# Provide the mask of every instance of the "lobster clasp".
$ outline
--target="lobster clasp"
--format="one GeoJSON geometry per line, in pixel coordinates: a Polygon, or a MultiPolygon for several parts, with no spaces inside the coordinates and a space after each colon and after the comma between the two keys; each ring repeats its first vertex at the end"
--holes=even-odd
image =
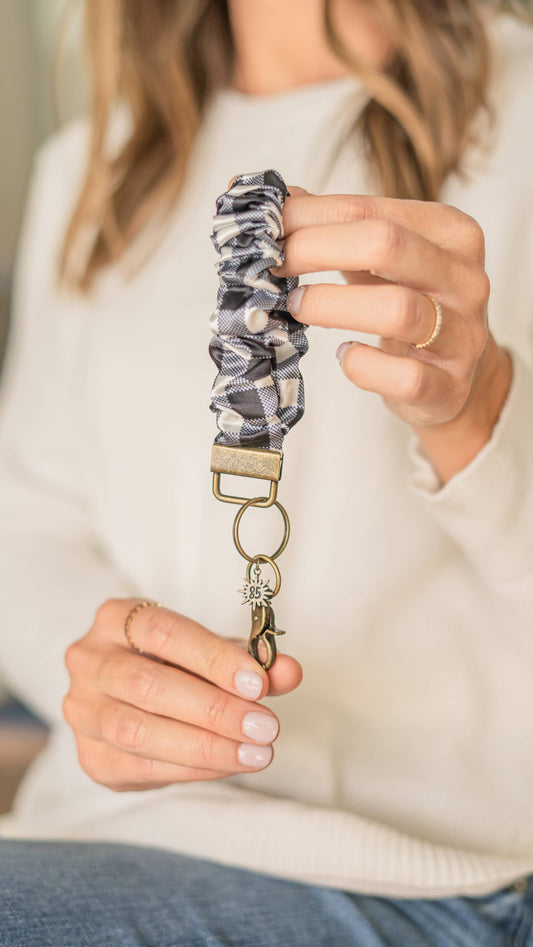
{"type": "Polygon", "coordinates": [[[276,659],[277,651],[275,636],[285,634],[285,632],[275,627],[275,619],[274,612],[271,605],[265,604],[252,606],[252,628],[248,644],[248,651],[263,668],[267,670],[272,666],[276,659]],[[263,641],[266,652],[266,657],[264,662],[259,655],[259,641],[263,641]]]}

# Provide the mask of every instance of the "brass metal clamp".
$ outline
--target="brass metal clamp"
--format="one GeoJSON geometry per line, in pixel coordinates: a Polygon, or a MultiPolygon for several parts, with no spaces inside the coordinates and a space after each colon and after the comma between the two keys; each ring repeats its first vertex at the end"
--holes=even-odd
{"type": "Polygon", "coordinates": [[[275,561],[286,547],[290,533],[290,524],[287,512],[277,499],[277,490],[282,470],[282,455],[280,451],[213,444],[210,467],[213,474],[213,493],[219,501],[241,505],[234,519],[233,532],[234,543],[240,555],[249,562],[242,591],[244,597],[243,604],[250,604],[252,609],[252,627],[247,649],[263,668],[269,669],[277,657],[276,636],[286,633],[276,628],[274,612],[270,601],[279,592],[281,585],[281,573],[275,561]],[[244,550],[239,537],[239,526],[243,515],[250,506],[266,508],[276,505],[282,514],[284,525],[284,535],[278,548],[272,555],[258,554],[251,556],[244,550]],[[220,487],[221,474],[242,476],[270,481],[269,496],[248,498],[223,493],[220,487]],[[269,582],[262,579],[260,563],[268,564],[272,567],[276,580],[274,588],[270,589],[269,582]],[[258,650],[261,641],[267,654],[262,661],[258,650]]]}

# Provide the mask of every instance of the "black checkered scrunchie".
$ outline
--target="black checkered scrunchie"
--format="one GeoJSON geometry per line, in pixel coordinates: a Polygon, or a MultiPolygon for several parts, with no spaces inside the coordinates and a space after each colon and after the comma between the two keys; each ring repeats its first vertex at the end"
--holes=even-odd
{"type": "Polygon", "coordinates": [[[281,278],[270,273],[268,268],[282,264],[282,210],[288,191],[282,177],[274,169],[258,173],[242,174],[235,179],[231,188],[217,199],[212,240],[220,256],[217,265],[220,281],[217,297],[217,306],[209,322],[214,335],[208,349],[219,370],[213,385],[210,409],[216,413],[219,432],[214,442],[228,446],[245,446],[282,450],[283,437],[304,413],[303,381],[299,368],[299,359],[308,349],[305,326],[296,321],[285,309],[288,293],[298,285],[298,278],[281,278]]]}

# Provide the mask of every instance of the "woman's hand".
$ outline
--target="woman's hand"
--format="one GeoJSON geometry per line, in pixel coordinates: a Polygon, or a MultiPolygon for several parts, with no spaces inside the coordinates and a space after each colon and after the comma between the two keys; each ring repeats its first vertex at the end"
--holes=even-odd
{"type": "Polygon", "coordinates": [[[340,347],[339,356],[344,374],[358,387],[381,394],[390,409],[414,428],[443,482],[468,463],[490,437],[509,389],[512,366],[508,354],[498,346],[487,327],[489,281],[484,268],[484,241],[482,229],[473,219],[452,206],[436,203],[347,195],[315,196],[292,186],[283,211],[285,264],[272,272],[285,276],[340,269],[349,285],[317,284],[295,290],[289,300],[290,311],[303,323],[380,335],[380,348],[354,341],[340,347]],[[442,306],[443,318],[440,334],[428,348],[416,349],[414,345],[428,340],[435,326],[435,309],[428,295],[433,296],[442,306]]]}
{"type": "Polygon", "coordinates": [[[301,665],[289,655],[280,654],[268,673],[234,640],[224,639],[183,615],[159,607],[145,607],[134,617],[130,631],[136,646],[147,652],[141,655],[128,645],[124,632],[125,618],[138,600],[109,600],[99,608],[90,631],[67,649],[65,660],[72,684],[63,704],[63,712],[76,737],[80,765],[92,779],[116,791],[152,789],[176,782],[217,779],[238,773],[264,769],[271,761],[279,724],[274,713],[254,702],[263,696],[284,694],[296,688],[302,679],[301,665]]]}

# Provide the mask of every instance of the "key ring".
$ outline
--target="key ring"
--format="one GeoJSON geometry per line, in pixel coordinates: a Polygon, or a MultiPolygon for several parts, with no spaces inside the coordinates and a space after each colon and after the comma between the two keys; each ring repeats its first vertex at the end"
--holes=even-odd
{"type": "MultiPolygon", "coordinates": [[[[264,500],[263,496],[250,499],[243,503],[236,515],[233,526],[233,537],[235,545],[241,556],[251,562],[264,557],[262,556],[251,556],[247,554],[241,544],[238,531],[241,520],[244,513],[249,507],[258,505],[264,500]]],[[[275,500],[274,504],[280,511],[283,517],[285,530],[283,538],[277,550],[266,559],[275,560],[283,552],[287,545],[290,533],[290,523],[288,515],[285,509],[279,501],[275,500]]]]}

